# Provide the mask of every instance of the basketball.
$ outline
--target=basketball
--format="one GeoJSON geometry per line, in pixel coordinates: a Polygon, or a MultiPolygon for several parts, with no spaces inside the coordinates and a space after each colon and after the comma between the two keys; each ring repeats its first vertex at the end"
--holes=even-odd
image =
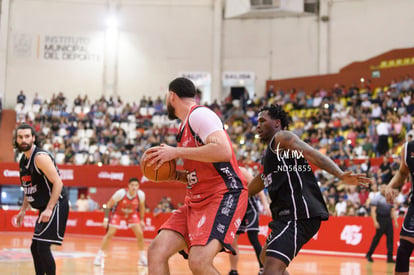
{"type": "Polygon", "coordinates": [[[141,163],[141,170],[144,176],[150,180],[155,182],[164,181],[168,181],[175,174],[176,168],[176,162],[174,159],[163,163],[159,169],[155,170],[156,164],[150,165],[152,166],[147,166],[148,160],[145,160],[145,152],[144,154],[141,163]]]}

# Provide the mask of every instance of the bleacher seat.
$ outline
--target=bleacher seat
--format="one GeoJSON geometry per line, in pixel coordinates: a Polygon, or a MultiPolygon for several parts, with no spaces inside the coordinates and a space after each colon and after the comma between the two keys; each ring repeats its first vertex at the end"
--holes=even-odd
{"type": "Polygon", "coordinates": [[[130,165],[131,164],[131,160],[129,156],[127,155],[122,155],[120,159],[120,164],[126,166],[130,165]]]}
{"type": "Polygon", "coordinates": [[[65,156],[65,154],[60,152],[58,152],[57,154],[56,152],[55,159],[55,160],[57,164],[64,164],[65,156]]]}
{"type": "Polygon", "coordinates": [[[85,164],[86,160],[88,156],[88,154],[80,153],[76,153],[74,157],[74,164],[77,165],[81,165],[85,164]]]}
{"type": "Polygon", "coordinates": [[[92,138],[94,135],[94,130],[92,129],[86,129],[85,134],[86,137],[88,138],[92,138]]]}
{"type": "Polygon", "coordinates": [[[82,111],[82,107],[80,106],[76,106],[74,107],[74,111],[76,114],[80,114],[82,111]]]}
{"type": "Polygon", "coordinates": [[[67,134],[67,130],[64,128],[60,128],[58,132],[58,135],[62,137],[66,136],[67,134]]]}
{"type": "Polygon", "coordinates": [[[107,113],[111,116],[115,115],[115,108],[113,106],[109,106],[106,111],[107,111],[107,113]]]}
{"type": "Polygon", "coordinates": [[[82,138],[86,137],[86,130],[84,129],[78,129],[76,133],[76,135],[77,137],[82,138]]]}
{"type": "Polygon", "coordinates": [[[38,113],[40,111],[41,105],[37,104],[33,104],[32,106],[32,110],[34,113],[38,113]]]}
{"type": "Polygon", "coordinates": [[[64,144],[64,140],[62,136],[54,136],[53,139],[53,143],[57,143],[56,142],[60,144],[64,144]]]}

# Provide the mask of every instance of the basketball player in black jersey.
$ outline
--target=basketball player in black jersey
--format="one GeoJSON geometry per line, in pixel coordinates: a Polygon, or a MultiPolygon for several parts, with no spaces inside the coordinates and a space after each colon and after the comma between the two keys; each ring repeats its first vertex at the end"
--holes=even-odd
{"type": "Polygon", "coordinates": [[[23,154],[20,160],[20,180],[25,194],[23,203],[19,213],[16,218],[18,226],[22,224],[26,209],[30,206],[39,210],[39,216],[35,224],[34,234],[32,239],[31,250],[35,268],[36,275],[52,275],[56,274],[56,268],[54,259],[51,250],[51,244],[61,245],[63,240],[69,210],[68,199],[61,179],[53,158],[51,154],[38,146],[38,139],[33,128],[26,124],[22,124],[16,129],[14,144],[17,149],[23,154]]]}
{"type": "Polygon", "coordinates": [[[405,216],[403,224],[400,233],[400,238],[397,252],[395,268],[395,275],[409,275],[410,258],[414,248],[414,202],[412,197],[412,193],[414,189],[413,183],[414,167],[414,140],[405,143],[401,153],[401,159],[400,168],[392,178],[385,191],[385,196],[388,202],[393,202],[398,193],[395,189],[402,186],[407,178],[411,175],[411,192],[408,210],[405,216]]]}
{"type": "Polygon", "coordinates": [[[286,269],[290,263],[305,243],[309,241],[318,231],[323,220],[327,220],[329,215],[316,179],[308,161],[325,170],[346,183],[355,185],[359,184],[368,185],[370,181],[365,175],[353,174],[349,172],[343,172],[332,160],[301,140],[293,133],[287,130],[289,119],[287,113],[278,105],[271,105],[260,110],[258,118],[257,132],[261,140],[268,144],[262,160],[263,173],[256,176],[249,184],[249,195],[253,195],[267,187],[271,201],[272,221],[269,225],[271,232],[263,248],[261,257],[264,264],[263,275],[289,274],[286,269]]]}
{"type": "MultiPolygon", "coordinates": [[[[239,250],[238,241],[240,234],[247,233],[247,235],[251,245],[253,246],[256,256],[258,260],[259,268],[259,275],[261,275],[263,271],[263,264],[260,259],[260,255],[262,246],[260,242],[258,237],[260,229],[259,226],[259,218],[260,214],[259,203],[262,208],[263,214],[270,216],[271,214],[268,200],[264,192],[262,191],[255,196],[249,197],[248,202],[247,210],[237,231],[236,236],[233,242],[233,246],[236,251],[236,255],[229,255],[231,271],[227,275],[238,275],[237,267],[239,260],[239,250]]],[[[240,170],[245,178],[248,183],[253,179],[253,175],[245,168],[240,166],[240,170]]]]}

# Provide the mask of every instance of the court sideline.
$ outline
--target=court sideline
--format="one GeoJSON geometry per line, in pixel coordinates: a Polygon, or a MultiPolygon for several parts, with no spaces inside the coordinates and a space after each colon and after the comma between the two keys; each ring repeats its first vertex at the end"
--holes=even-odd
{"type": "MultiPolygon", "coordinates": [[[[137,265],[138,253],[135,240],[130,238],[115,237],[112,241],[103,267],[97,267],[92,264],[96,252],[99,248],[102,237],[68,234],[62,247],[54,246],[54,251],[57,267],[57,274],[66,275],[72,274],[87,275],[127,275],[131,274],[146,275],[148,269],[137,265]]],[[[299,274],[304,275],[379,275],[393,275],[394,264],[387,264],[384,258],[374,258],[374,263],[369,263],[361,256],[354,257],[323,255],[313,255],[306,253],[302,253],[297,256],[288,269],[291,275],[299,274]]],[[[34,274],[34,270],[30,251],[31,233],[25,232],[0,232],[0,274],[19,275],[34,274]]],[[[253,251],[250,247],[242,246],[239,267],[239,275],[254,275],[258,273],[258,265],[253,251]]],[[[171,275],[191,275],[187,263],[179,254],[170,259],[171,275]]],[[[229,268],[228,254],[221,253],[216,257],[215,264],[222,275],[228,274],[229,268]]],[[[151,240],[146,240],[147,247],[151,240]]]]}

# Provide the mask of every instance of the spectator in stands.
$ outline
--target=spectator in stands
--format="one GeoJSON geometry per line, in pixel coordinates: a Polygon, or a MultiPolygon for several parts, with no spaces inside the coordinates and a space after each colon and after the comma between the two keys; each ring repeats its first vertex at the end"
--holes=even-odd
{"type": "Polygon", "coordinates": [[[347,198],[348,204],[356,208],[357,207],[360,205],[359,191],[359,187],[357,186],[348,186],[346,187],[347,191],[347,198]]]}
{"type": "Polygon", "coordinates": [[[330,216],[334,216],[336,213],[335,209],[336,207],[336,202],[334,197],[328,197],[327,200],[327,208],[330,216]]]}
{"type": "Polygon", "coordinates": [[[83,105],[83,101],[81,97],[81,95],[79,95],[74,99],[73,104],[75,106],[81,106],[83,105]]]}
{"type": "Polygon", "coordinates": [[[377,152],[379,156],[384,156],[387,152],[388,154],[389,146],[388,139],[390,135],[392,128],[391,126],[384,116],[383,116],[378,124],[376,128],[378,139],[377,152]]]}
{"type": "Polygon", "coordinates": [[[342,192],[339,194],[338,201],[335,206],[335,216],[342,216],[346,215],[348,204],[345,194],[342,192]]]}
{"type": "Polygon", "coordinates": [[[154,217],[162,213],[163,213],[163,206],[162,202],[159,202],[155,208],[153,210],[153,215],[154,217]]]}
{"type": "Polygon", "coordinates": [[[90,195],[87,195],[87,199],[89,208],[89,211],[94,211],[98,209],[99,209],[99,204],[95,201],[92,199],[90,195]]]}
{"type": "Polygon", "coordinates": [[[84,193],[81,193],[78,199],[75,204],[77,211],[82,212],[89,211],[89,204],[87,199],[84,193]]]}
{"type": "Polygon", "coordinates": [[[366,156],[371,157],[372,157],[374,152],[375,152],[374,142],[371,137],[372,136],[367,135],[364,140],[363,145],[362,143],[362,148],[365,153],[366,156]]]}
{"type": "Polygon", "coordinates": [[[269,87],[267,91],[266,92],[266,98],[268,99],[273,98],[276,94],[274,88],[274,86],[273,85],[269,85],[269,87]]]}
{"type": "Polygon", "coordinates": [[[365,187],[359,187],[359,201],[361,206],[365,206],[368,199],[369,195],[368,189],[365,187]]]}
{"type": "Polygon", "coordinates": [[[392,172],[391,165],[387,156],[384,156],[383,158],[383,162],[380,164],[379,169],[379,175],[381,178],[382,182],[387,183],[389,182],[392,177],[392,172]]]}
{"type": "Polygon", "coordinates": [[[33,96],[32,105],[41,105],[43,101],[42,100],[38,93],[36,91],[34,98],[33,96]]]}
{"type": "Polygon", "coordinates": [[[22,89],[17,96],[17,103],[20,104],[18,103],[25,105],[26,97],[26,96],[23,91],[22,89]]]}

